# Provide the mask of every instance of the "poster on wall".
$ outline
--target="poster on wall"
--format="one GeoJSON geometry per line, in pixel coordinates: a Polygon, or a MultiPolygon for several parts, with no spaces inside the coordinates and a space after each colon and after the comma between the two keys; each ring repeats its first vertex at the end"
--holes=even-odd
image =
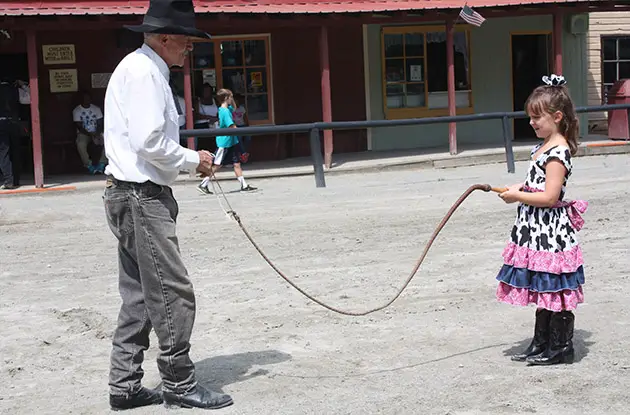
{"type": "Polygon", "coordinates": [[[50,85],[50,93],[74,92],[78,91],[78,84],[77,69],[49,69],[50,85]]]}
{"type": "Polygon", "coordinates": [[[59,45],[42,45],[43,58],[43,62],[45,65],[62,64],[72,64],[76,63],[75,48],[73,44],[63,44],[59,45]]]}
{"type": "Polygon", "coordinates": [[[212,87],[216,88],[216,71],[217,70],[213,69],[202,70],[203,84],[207,83],[211,85],[212,87]]]}
{"type": "Polygon", "coordinates": [[[252,72],[250,75],[252,88],[253,87],[261,87],[263,84],[262,76],[262,72],[252,72]]]}
{"type": "Polygon", "coordinates": [[[423,80],[423,74],[422,65],[410,65],[410,81],[413,82],[422,82],[423,80]]]}
{"type": "Polygon", "coordinates": [[[91,85],[92,89],[103,89],[107,88],[107,86],[112,74],[110,73],[92,73],[91,76],[91,85]]]}

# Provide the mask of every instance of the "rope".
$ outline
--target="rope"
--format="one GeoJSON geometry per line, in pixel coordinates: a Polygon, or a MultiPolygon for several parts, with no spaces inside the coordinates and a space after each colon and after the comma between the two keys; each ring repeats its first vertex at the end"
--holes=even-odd
{"type": "MultiPolygon", "coordinates": [[[[351,311],[343,310],[327,304],[311,295],[297,285],[282,272],[268,257],[254,240],[244,225],[238,214],[234,211],[229,202],[213,171],[211,183],[215,181],[229,209],[225,210],[218,194],[215,192],[219,203],[225,214],[235,220],[243,233],[260,255],[275,272],[290,285],[310,300],[331,311],[340,314],[350,316],[364,316],[384,309],[388,307],[397,300],[408,286],[418,271],[430,248],[440,232],[457,209],[470,194],[477,190],[500,192],[506,189],[498,189],[486,184],[476,184],[469,187],[457,200],[448,211],[431,236],[423,252],[415,264],[410,274],[402,286],[394,296],[394,297],[381,306],[364,311],[351,311]]],[[[213,190],[215,190],[214,184],[212,184],[213,190]]]]}

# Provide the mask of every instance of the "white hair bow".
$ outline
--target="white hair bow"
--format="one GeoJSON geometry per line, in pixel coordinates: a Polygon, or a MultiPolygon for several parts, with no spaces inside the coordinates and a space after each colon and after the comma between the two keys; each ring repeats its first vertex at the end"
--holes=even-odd
{"type": "Polygon", "coordinates": [[[542,79],[545,84],[551,86],[561,86],[566,84],[566,81],[564,77],[560,75],[552,74],[550,75],[552,76],[543,76],[542,79]]]}

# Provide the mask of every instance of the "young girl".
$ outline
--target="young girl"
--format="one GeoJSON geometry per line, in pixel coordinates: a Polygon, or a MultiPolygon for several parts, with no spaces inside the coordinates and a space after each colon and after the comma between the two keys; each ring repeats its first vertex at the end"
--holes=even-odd
{"type": "Polygon", "coordinates": [[[572,362],[574,357],[573,339],[574,316],[572,312],[584,299],[582,287],[585,281],[582,254],[576,235],[583,225],[581,215],[587,208],[586,201],[564,201],[567,182],[572,170],[572,156],[576,154],[579,127],[573,103],[565,86],[564,77],[553,75],[542,79],[547,85],[536,88],[527,100],[525,108],[536,136],[545,140],[533,149],[526,180],[523,184],[513,185],[499,195],[506,203],[518,202],[517,217],[511,233],[511,239],[503,253],[504,263],[498,275],[497,299],[505,303],[524,306],[531,303],[537,306],[533,339],[529,347],[519,354],[512,356],[512,360],[523,361],[536,365],[546,365],[572,362]]]}
{"type": "MultiPolygon", "coordinates": [[[[238,101],[235,102],[235,108],[232,114],[235,123],[237,127],[244,127],[249,125],[249,122],[245,105],[244,106],[245,98],[241,95],[234,96],[238,101]]],[[[249,158],[249,153],[247,150],[248,145],[251,140],[251,136],[239,136],[239,144],[241,152],[241,155],[240,159],[242,163],[247,163],[249,158]]]]}
{"type": "MultiPolygon", "coordinates": [[[[241,185],[241,191],[246,192],[256,190],[256,188],[247,184],[243,175],[240,162],[240,155],[239,140],[237,136],[216,136],[216,143],[217,148],[213,166],[213,173],[219,170],[221,166],[232,164],[235,174],[241,185]]],[[[227,89],[222,89],[217,92],[218,110],[218,128],[237,128],[233,120],[232,113],[234,106],[234,101],[232,92],[227,89]]],[[[213,193],[207,188],[211,178],[206,176],[197,188],[202,194],[209,194],[213,193]]]]}

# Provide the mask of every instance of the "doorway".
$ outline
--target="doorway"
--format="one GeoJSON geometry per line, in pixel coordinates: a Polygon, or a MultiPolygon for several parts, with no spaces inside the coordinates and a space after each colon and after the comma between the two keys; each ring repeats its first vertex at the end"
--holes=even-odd
{"type": "MultiPolygon", "coordinates": [[[[527,99],[533,90],[542,84],[542,76],[550,74],[551,66],[551,32],[543,32],[545,33],[511,34],[512,65],[512,87],[513,111],[523,111],[527,99]]],[[[529,119],[513,119],[514,140],[536,139],[535,133],[529,124],[529,119]]]]}
{"type": "MultiPolygon", "coordinates": [[[[20,157],[17,161],[12,158],[12,162],[14,167],[14,175],[16,178],[20,176],[24,177],[26,172],[34,172],[33,162],[31,133],[31,122],[30,105],[25,105],[19,104],[19,118],[17,131],[18,135],[19,150],[15,153],[11,153],[16,157],[20,157]]],[[[13,84],[17,81],[22,81],[28,83],[29,79],[27,54],[0,54],[0,79],[13,84]]]]}

